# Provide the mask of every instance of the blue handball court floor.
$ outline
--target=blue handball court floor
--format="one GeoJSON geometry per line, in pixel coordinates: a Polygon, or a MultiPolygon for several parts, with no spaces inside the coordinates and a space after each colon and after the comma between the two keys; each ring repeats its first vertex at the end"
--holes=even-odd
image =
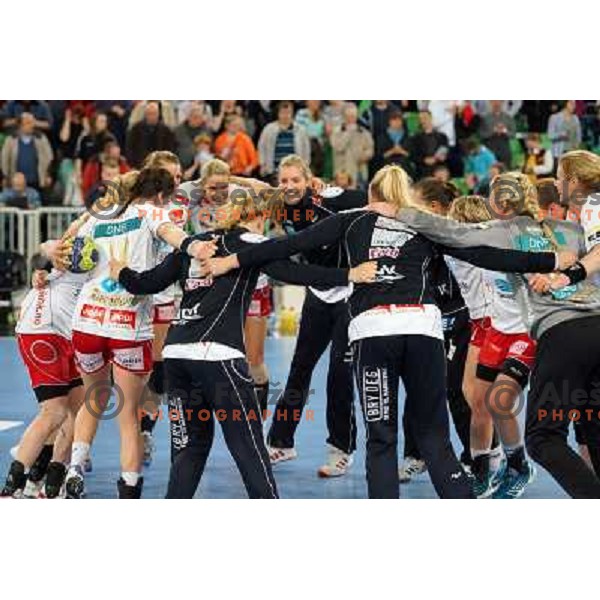
{"type": "MultiPolygon", "coordinates": [[[[326,480],[317,477],[317,470],[325,458],[325,386],[328,356],[327,352],[316,367],[310,388],[315,391],[309,398],[308,408],[314,411],[314,421],[303,420],[299,425],[296,440],[298,459],[278,465],[273,469],[282,498],[338,498],[342,499],[367,498],[364,465],[364,431],[357,405],[357,416],[359,421],[358,446],[354,464],[349,474],[342,478],[326,480]]],[[[30,389],[27,375],[18,353],[14,338],[0,338],[0,476],[4,478],[11,460],[9,451],[19,440],[25,427],[36,414],[37,403],[30,389]]],[[[116,421],[108,420],[102,422],[92,450],[93,471],[86,478],[88,498],[115,498],[119,466],[119,442],[116,421]]],[[[246,498],[245,492],[239,475],[217,427],[217,434],[208,463],[197,493],[196,498],[246,498]]],[[[145,472],[144,498],[164,498],[168,476],[169,462],[168,427],[165,420],[158,423],[155,430],[156,451],[153,463],[145,472]]],[[[295,343],[293,338],[267,339],[266,360],[271,373],[271,381],[280,389],[284,386],[295,343]]],[[[528,488],[523,498],[564,498],[565,494],[544,470],[538,467],[538,477],[528,488]]],[[[406,498],[437,498],[427,474],[422,474],[410,483],[401,486],[401,497],[406,498]]],[[[459,449],[458,439],[452,429],[454,448],[459,449]]],[[[402,451],[402,432],[399,436],[400,456],[402,451]]]]}

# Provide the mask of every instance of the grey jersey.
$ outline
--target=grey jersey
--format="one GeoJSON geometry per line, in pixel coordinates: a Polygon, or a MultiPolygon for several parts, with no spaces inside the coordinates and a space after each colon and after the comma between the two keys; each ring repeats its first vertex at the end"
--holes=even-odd
{"type": "MultiPolygon", "coordinates": [[[[551,242],[544,236],[541,226],[532,218],[523,216],[508,220],[499,220],[478,224],[466,224],[422,212],[415,209],[404,209],[399,212],[398,218],[433,241],[445,245],[455,247],[467,247],[484,245],[532,252],[551,251],[551,242]]],[[[515,290],[517,299],[521,307],[524,320],[534,339],[541,337],[545,331],[558,324],[571,319],[600,315],[600,288],[589,280],[543,295],[534,293],[529,287],[525,275],[511,274],[510,278],[515,290]]],[[[580,225],[564,221],[546,220],[545,223],[551,228],[559,248],[572,250],[580,257],[586,253],[583,230],[580,225]]]]}

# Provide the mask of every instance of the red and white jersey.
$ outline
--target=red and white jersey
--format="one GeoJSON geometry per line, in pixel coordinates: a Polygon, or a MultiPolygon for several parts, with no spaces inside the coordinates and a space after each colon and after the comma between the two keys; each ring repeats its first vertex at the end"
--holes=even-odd
{"type": "Polygon", "coordinates": [[[521,309],[516,297],[516,292],[512,283],[505,273],[485,271],[485,276],[490,285],[493,289],[493,297],[491,313],[491,317],[492,327],[498,331],[508,334],[516,334],[527,333],[528,329],[524,322],[521,309]]]}
{"type": "Polygon", "coordinates": [[[493,292],[491,287],[485,276],[485,271],[468,263],[452,257],[444,257],[447,263],[455,277],[459,285],[464,301],[468,308],[471,320],[481,319],[490,315],[490,311],[493,297],[493,292]]]}
{"type": "Polygon", "coordinates": [[[48,284],[40,289],[33,288],[28,292],[21,305],[19,318],[16,328],[16,334],[57,334],[69,339],[71,338],[71,329],[73,316],[79,295],[85,282],[92,278],[89,273],[77,274],[53,270],[48,277],[48,284]]]}
{"type": "Polygon", "coordinates": [[[77,303],[73,317],[73,330],[113,339],[134,340],[152,339],[153,335],[152,321],[153,315],[152,296],[134,296],[109,277],[109,262],[111,257],[125,261],[128,267],[136,271],[143,271],[153,268],[156,264],[156,245],[157,231],[160,225],[171,222],[168,209],[148,203],[131,205],[118,218],[103,220],[92,217],[81,227],[80,235],[90,235],[95,241],[99,254],[99,260],[92,277],[83,287],[77,303]]]}
{"type": "MultiPolygon", "coordinates": [[[[180,204],[171,202],[165,207],[172,223],[181,228],[185,227],[188,217],[188,209],[180,204]]],[[[153,296],[153,305],[159,305],[168,304],[173,302],[175,298],[175,286],[174,284],[159,293],[153,296]]],[[[162,240],[157,238],[155,240],[156,250],[156,265],[160,264],[170,253],[174,251],[174,248],[162,240]]]]}

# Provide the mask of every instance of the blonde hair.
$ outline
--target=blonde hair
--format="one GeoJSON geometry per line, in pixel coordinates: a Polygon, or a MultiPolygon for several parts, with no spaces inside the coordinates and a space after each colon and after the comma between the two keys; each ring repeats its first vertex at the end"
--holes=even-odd
{"type": "Polygon", "coordinates": [[[284,157],[279,164],[278,173],[281,173],[281,170],[286,167],[295,167],[299,169],[306,180],[309,181],[312,179],[312,173],[308,164],[303,158],[296,154],[292,154],[284,157]]]}
{"type": "Polygon", "coordinates": [[[375,174],[369,186],[370,195],[374,197],[377,201],[385,202],[394,206],[397,210],[408,207],[413,206],[411,191],[410,180],[405,170],[397,165],[388,165],[378,170],[375,174]]]}
{"type": "Polygon", "coordinates": [[[588,191],[600,191],[600,156],[585,150],[576,150],[566,153],[561,156],[559,160],[559,165],[567,179],[576,177],[588,191]]]}
{"type": "Polygon", "coordinates": [[[449,218],[464,223],[479,223],[492,220],[492,216],[489,210],[487,202],[484,197],[476,195],[467,195],[459,197],[454,200],[448,213],[449,218]]]}
{"type": "Polygon", "coordinates": [[[142,164],[142,168],[160,168],[167,164],[181,165],[179,159],[173,152],[162,150],[154,151],[147,155],[142,164]]]}
{"type": "Polygon", "coordinates": [[[132,201],[132,190],[137,182],[140,171],[133,170],[124,174],[120,174],[111,182],[107,186],[106,193],[93,204],[101,210],[107,209],[116,204],[122,206],[126,206],[132,201]]]}
{"type": "Polygon", "coordinates": [[[511,172],[501,173],[493,178],[490,184],[490,197],[494,195],[494,204],[500,207],[508,214],[512,214],[515,216],[528,216],[540,222],[540,209],[537,196],[537,188],[526,174],[514,171],[511,172]]]}
{"type": "Polygon", "coordinates": [[[494,203],[500,206],[505,210],[512,210],[515,216],[528,216],[535,220],[540,226],[544,235],[550,243],[553,250],[557,250],[559,245],[552,229],[543,219],[538,200],[538,190],[526,174],[518,172],[508,172],[497,175],[491,182],[490,189],[490,195],[498,194],[499,198],[494,197],[494,203]]]}
{"type": "Polygon", "coordinates": [[[233,228],[242,223],[247,223],[265,214],[266,204],[264,201],[255,201],[254,197],[245,189],[240,187],[233,190],[231,194],[232,198],[217,209],[215,214],[216,222],[215,228],[228,230],[233,228]]]}
{"type": "Polygon", "coordinates": [[[229,177],[231,173],[229,165],[225,161],[215,158],[208,161],[202,166],[201,171],[201,177],[200,179],[202,184],[205,184],[208,178],[215,175],[221,175],[229,177]]]}

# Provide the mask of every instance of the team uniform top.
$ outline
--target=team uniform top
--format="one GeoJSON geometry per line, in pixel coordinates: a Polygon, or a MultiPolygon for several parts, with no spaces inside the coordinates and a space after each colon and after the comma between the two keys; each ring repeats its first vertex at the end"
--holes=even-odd
{"type": "MultiPolygon", "coordinates": [[[[551,249],[551,242],[545,237],[541,225],[531,218],[522,216],[507,220],[499,220],[478,224],[465,224],[427,214],[411,209],[403,209],[399,214],[400,219],[435,242],[464,248],[481,244],[488,244],[498,248],[518,249],[535,254],[551,249]]],[[[565,321],[600,314],[600,288],[589,279],[546,294],[536,294],[530,289],[526,279],[521,275],[509,274],[523,318],[531,336],[538,340],[548,329],[565,321]]],[[[582,227],[574,223],[548,219],[543,222],[551,229],[559,247],[571,250],[579,256],[586,254],[586,245],[582,227]]],[[[493,269],[508,272],[513,269],[493,269]]]]}
{"type": "MultiPolygon", "coordinates": [[[[149,271],[140,273],[129,269],[122,269],[119,279],[120,284],[133,294],[153,294],[178,281],[183,293],[178,313],[168,332],[163,353],[163,358],[183,358],[201,360],[220,360],[244,357],[245,352],[243,328],[246,315],[259,275],[259,268],[241,268],[215,279],[201,276],[198,261],[192,259],[185,253],[177,251],[170,255],[159,265],[149,271]]],[[[275,279],[294,284],[324,287],[341,286],[348,281],[348,270],[295,264],[290,261],[278,261],[264,267],[264,271],[275,279]]],[[[202,240],[217,239],[217,256],[224,256],[240,252],[248,248],[261,244],[269,238],[251,233],[240,227],[229,231],[217,230],[213,232],[199,235],[192,238],[202,240]]]]}
{"type": "MultiPolygon", "coordinates": [[[[356,190],[344,190],[338,187],[328,187],[323,190],[321,196],[315,196],[309,188],[298,205],[285,205],[285,218],[282,222],[282,226],[288,235],[293,235],[341,211],[365,206],[367,198],[364,192],[356,190]]],[[[330,245],[312,249],[302,253],[304,259],[310,264],[339,268],[347,267],[347,257],[342,247],[338,242],[330,245]]],[[[352,284],[325,290],[310,288],[312,292],[323,301],[329,303],[334,303],[348,297],[352,291],[352,284]]]]}
{"type": "MultiPolygon", "coordinates": [[[[165,208],[171,221],[180,228],[183,228],[187,222],[188,214],[187,208],[176,202],[169,202],[165,208]]],[[[175,298],[175,287],[173,284],[161,292],[153,296],[153,305],[159,305],[170,304],[174,302],[175,298]]],[[[156,264],[160,264],[165,259],[167,255],[174,251],[173,247],[161,239],[155,237],[155,246],[156,264]]]]}
{"type": "Polygon", "coordinates": [[[511,277],[507,274],[494,271],[484,271],[484,277],[493,291],[491,307],[491,323],[493,328],[505,334],[518,334],[527,333],[527,329],[522,314],[522,310],[516,295],[516,290],[511,277]]]}
{"type": "Polygon", "coordinates": [[[144,340],[152,338],[152,299],[148,297],[137,297],[109,277],[109,261],[111,257],[123,260],[133,268],[139,270],[145,270],[155,266],[157,230],[163,223],[170,223],[169,211],[149,203],[130,205],[119,217],[108,220],[102,220],[92,217],[81,227],[79,235],[84,236],[89,235],[93,238],[98,249],[99,259],[91,279],[84,284],[73,315],[73,329],[81,332],[114,339],[131,340],[144,340]]]}
{"type": "Polygon", "coordinates": [[[16,328],[16,334],[57,334],[67,339],[71,339],[72,322],[78,298],[84,283],[90,279],[91,275],[87,273],[78,274],[53,270],[48,277],[48,284],[42,288],[32,288],[27,294],[22,303],[18,322],[16,328]]]}
{"type": "Polygon", "coordinates": [[[446,257],[447,262],[459,285],[463,297],[468,309],[471,320],[479,320],[489,316],[493,296],[493,292],[485,278],[485,270],[455,258],[451,257],[446,257]]]}
{"type": "Polygon", "coordinates": [[[366,209],[353,209],[328,217],[306,231],[287,238],[278,239],[242,252],[237,258],[242,267],[256,266],[300,252],[340,243],[350,267],[369,260],[376,260],[378,269],[376,283],[355,285],[348,303],[351,321],[349,331],[349,341],[370,337],[399,334],[419,334],[443,339],[440,310],[435,304],[436,298],[431,279],[431,264],[437,255],[448,254],[470,261],[484,268],[521,271],[548,272],[555,268],[555,255],[551,253],[531,255],[521,252],[504,252],[482,246],[457,250],[433,243],[410,226],[396,219],[385,217],[366,209]]]}

